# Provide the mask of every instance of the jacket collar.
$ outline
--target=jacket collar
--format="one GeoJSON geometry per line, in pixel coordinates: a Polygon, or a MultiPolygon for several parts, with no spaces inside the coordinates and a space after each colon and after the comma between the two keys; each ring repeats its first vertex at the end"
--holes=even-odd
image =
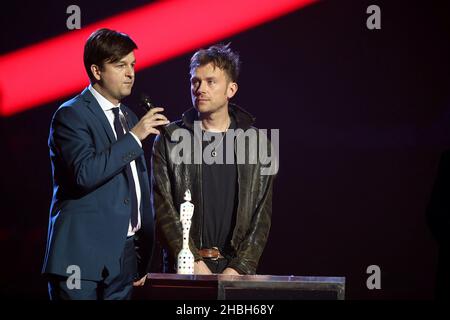
{"type": "MultiPolygon", "coordinates": [[[[254,123],[256,119],[248,112],[242,108],[235,104],[230,103],[228,107],[229,116],[233,117],[236,122],[236,127],[245,130],[249,129],[254,123]]],[[[189,129],[193,131],[194,121],[199,121],[198,111],[193,107],[183,113],[182,118],[183,125],[189,129]]]]}
{"type": "Polygon", "coordinates": [[[113,103],[108,100],[101,94],[90,84],[88,87],[89,90],[99,104],[103,111],[108,111],[114,109],[112,108],[120,107],[121,105],[120,101],[118,105],[114,105],[113,103]]]}
{"type": "Polygon", "coordinates": [[[92,112],[102,125],[107,134],[110,141],[111,142],[117,141],[116,140],[116,139],[111,127],[111,126],[103,110],[93,95],[88,88],[85,88],[81,94],[81,95],[83,99],[86,103],[87,108],[92,112]]]}

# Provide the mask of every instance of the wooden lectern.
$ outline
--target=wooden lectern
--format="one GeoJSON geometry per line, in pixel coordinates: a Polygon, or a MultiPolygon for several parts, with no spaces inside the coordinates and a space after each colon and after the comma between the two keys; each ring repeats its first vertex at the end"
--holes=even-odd
{"type": "Polygon", "coordinates": [[[173,299],[180,300],[291,300],[343,300],[345,296],[345,277],[316,277],[294,276],[252,275],[240,275],[236,276],[216,274],[212,275],[184,275],[164,273],[150,273],[144,287],[136,287],[134,291],[134,299],[169,300],[173,299]]]}

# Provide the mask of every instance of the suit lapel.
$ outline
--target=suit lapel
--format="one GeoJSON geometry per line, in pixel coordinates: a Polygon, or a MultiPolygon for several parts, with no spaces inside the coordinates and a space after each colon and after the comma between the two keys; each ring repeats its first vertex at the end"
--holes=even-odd
{"type": "MultiPolygon", "coordinates": [[[[125,118],[129,130],[130,130],[135,126],[137,122],[131,115],[131,111],[128,107],[123,104],[121,104],[121,108],[125,118]]],[[[140,172],[144,172],[146,171],[145,160],[144,156],[140,156],[140,157],[136,159],[136,163],[138,171],[138,173],[140,172]]]]}
{"type": "Polygon", "coordinates": [[[121,108],[123,114],[126,121],[126,125],[128,126],[127,130],[131,130],[134,126],[135,124],[133,120],[131,118],[128,107],[121,103],[120,109],[121,108]]]}
{"type": "Polygon", "coordinates": [[[82,93],[83,98],[86,103],[87,108],[91,111],[100,123],[106,132],[107,135],[111,143],[115,142],[116,140],[115,136],[113,132],[110,124],[104,112],[101,108],[94,96],[91,93],[87,87],[82,93]]]}
{"type": "MultiPolygon", "coordinates": [[[[91,93],[87,87],[81,94],[85,102],[87,107],[94,115],[101,124],[105,131],[111,143],[115,143],[116,139],[109,122],[105,115],[104,111],[103,111],[95,98],[91,93]]],[[[128,111],[128,108],[122,104],[121,108],[126,120],[130,130],[135,124],[128,111]]],[[[142,156],[138,158],[137,157],[136,161],[138,172],[146,172],[146,168],[145,163],[144,156],[142,156]]]]}

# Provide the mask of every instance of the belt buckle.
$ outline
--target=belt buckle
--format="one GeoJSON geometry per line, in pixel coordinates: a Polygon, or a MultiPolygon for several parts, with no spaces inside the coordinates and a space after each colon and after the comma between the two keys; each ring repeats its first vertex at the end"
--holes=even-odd
{"type": "Polygon", "coordinates": [[[211,258],[209,258],[213,261],[217,261],[218,260],[220,255],[220,251],[219,251],[218,247],[213,247],[211,248],[217,250],[218,254],[217,257],[211,258]]]}

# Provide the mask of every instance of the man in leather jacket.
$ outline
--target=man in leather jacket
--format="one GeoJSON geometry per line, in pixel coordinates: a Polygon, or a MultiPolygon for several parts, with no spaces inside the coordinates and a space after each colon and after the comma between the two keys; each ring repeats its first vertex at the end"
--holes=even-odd
{"type": "Polygon", "coordinates": [[[194,256],[194,274],[220,273],[233,275],[240,274],[254,274],[267,240],[271,223],[272,203],[272,188],[275,172],[263,173],[268,158],[257,154],[257,145],[266,147],[271,145],[267,137],[251,125],[255,120],[248,112],[228,102],[237,92],[238,86],[236,82],[239,71],[239,56],[227,46],[217,45],[196,52],[191,59],[190,67],[192,103],[194,107],[185,112],[180,120],[167,125],[154,142],[152,160],[152,183],[153,205],[158,236],[170,260],[174,262],[182,246],[183,235],[179,212],[186,190],[190,190],[195,208],[190,229],[189,246],[194,256]],[[186,161],[180,162],[175,159],[179,152],[180,132],[183,136],[183,142],[192,147],[182,155],[186,161]],[[256,139],[248,139],[250,147],[246,148],[239,143],[239,137],[244,138],[254,132],[256,139]],[[202,144],[203,161],[191,161],[197,157],[195,143],[202,144]],[[259,161],[250,161],[259,156],[259,161]],[[245,162],[240,157],[245,155],[245,162]],[[229,134],[233,130],[234,135],[229,134]]]}

